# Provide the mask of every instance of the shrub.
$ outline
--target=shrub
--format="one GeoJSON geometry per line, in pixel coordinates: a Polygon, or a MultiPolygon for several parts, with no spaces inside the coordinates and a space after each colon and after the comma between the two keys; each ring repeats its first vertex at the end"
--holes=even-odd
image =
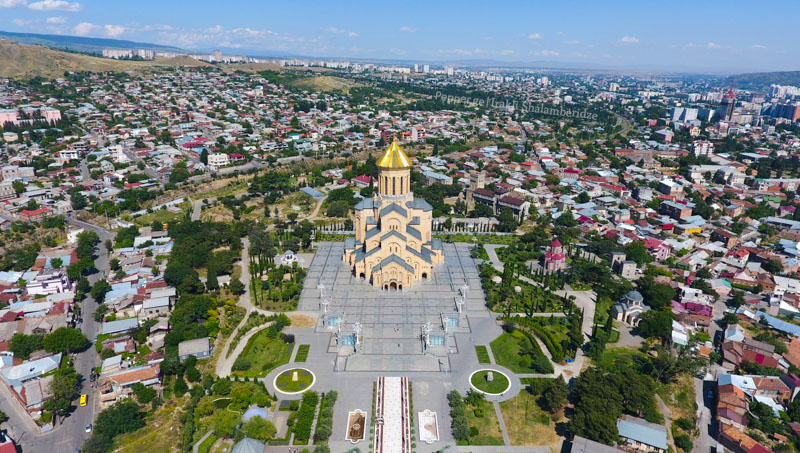
{"type": "Polygon", "coordinates": [[[469,428],[469,433],[470,437],[475,437],[479,435],[479,429],[473,426],[469,428]]]}
{"type": "Polygon", "coordinates": [[[675,422],[677,426],[685,431],[691,431],[693,427],[692,423],[687,419],[683,417],[679,418],[678,418],[675,422]]]}
{"type": "Polygon", "coordinates": [[[675,444],[677,447],[686,452],[690,452],[693,448],[693,444],[689,436],[684,433],[682,433],[674,437],[675,444]]]}
{"type": "Polygon", "coordinates": [[[485,414],[484,415],[484,410],[481,408],[476,408],[474,411],[474,413],[475,417],[479,418],[483,418],[485,414]]]}

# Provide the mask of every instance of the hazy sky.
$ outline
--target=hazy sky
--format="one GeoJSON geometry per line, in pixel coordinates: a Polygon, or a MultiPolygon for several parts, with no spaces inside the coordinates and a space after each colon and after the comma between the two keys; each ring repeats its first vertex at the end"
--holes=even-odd
{"type": "Polygon", "coordinates": [[[479,59],[515,62],[543,61],[624,67],[642,67],[681,71],[756,71],[800,69],[800,48],[795,40],[800,14],[800,0],[759,2],[703,0],[662,2],[642,1],[470,1],[407,0],[387,2],[213,0],[0,0],[0,30],[115,38],[172,45],[188,49],[238,48],[244,53],[278,51],[318,57],[381,58],[438,61],[479,59]]]}

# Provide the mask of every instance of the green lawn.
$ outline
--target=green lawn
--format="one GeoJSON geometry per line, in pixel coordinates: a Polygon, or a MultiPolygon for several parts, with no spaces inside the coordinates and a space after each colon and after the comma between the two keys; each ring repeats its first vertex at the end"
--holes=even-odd
{"type": "Polygon", "coordinates": [[[459,445],[503,445],[504,443],[501,428],[500,430],[499,422],[492,403],[484,400],[476,407],[481,409],[483,417],[479,417],[475,415],[475,407],[467,405],[466,412],[468,424],[470,428],[474,428],[478,430],[478,435],[470,437],[468,442],[458,442],[459,445]]]}
{"type": "Polygon", "coordinates": [[[491,363],[487,348],[485,345],[476,345],[475,350],[478,360],[480,364],[489,364],[491,363]]]}
{"type": "Polygon", "coordinates": [[[278,389],[289,393],[302,391],[310,387],[314,379],[313,375],[308,370],[296,368],[285,371],[279,375],[276,381],[276,386],[278,389]],[[292,380],[294,372],[297,372],[298,376],[297,382],[292,380]]]}
{"type": "MultiPolygon", "coordinates": [[[[245,370],[232,371],[234,375],[253,377],[260,377],[265,375],[273,369],[281,365],[288,363],[294,344],[288,344],[279,338],[268,338],[269,329],[264,329],[251,337],[240,356],[237,358],[237,362],[243,359],[249,362],[249,367],[245,370]]],[[[234,369],[236,369],[236,363],[234,363],[234,369]]]]}
{"type": "Polygon", "coordinates": [[[298,363],[303,363],[307,361],[310,345],[308,344],[300,344],[298,348],[294,361],[298,363]]]}
{"type": "Polygon", "coordinates": [[[507,368],[516,373],[536,373],[540,371],[529,368],[531,366],[521,367],[520,362],[523,355],[522,351],[535,350],[539,355],[543,355],[537,344],[533,342],[523,333],[517,330],[511,333],[505,332],[493,341],[490,344],[496,364],[507,368]]]}
{"type": "Polygon", "coordinates": [[[645,354],[635,349],[629,348],[607,348],[604,352],[600,359],[595,361],[596,365],[601,368],[610,369],[616,367],[635,367],[634,362],[634,358],[637,356],[645,357],[645,354]]]}
{"type": "Polygon", "coordinates": [[[611,332],[611,333],[607,342],[607,343],[611,344],[616,343],[619,341],[620,337],[620,333],[618,330],[614,329],[611,332]]]}
{"type": "Polygon", "coordinates": [[[487,381],[487,376],[490,370],[483,370],[476,373],[472,376],[471,383],[475,388],[490,394],[500,394],[509,388],[509,380],[502,374],[498,372],[492,372],[493,376],[493,380],[491,382],[487,381]]]}

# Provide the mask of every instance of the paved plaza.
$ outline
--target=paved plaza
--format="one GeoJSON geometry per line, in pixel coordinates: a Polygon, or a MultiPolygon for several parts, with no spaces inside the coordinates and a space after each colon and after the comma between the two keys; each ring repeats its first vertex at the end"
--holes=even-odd
{"type": "Polygon", "coordinates": [[[355,276],[341,258],[344,251],[344,243],[323,242],[319,244],[307,274],[299,304],[299,311],[321,313],[325,310],[321,305],[324,298],[328,300],[327,317],[335,316],[339,327],[332,327],[321,315],[316,332],[330,335],[327,351],[338,354],[336,369],[347,371],[383,371],[387,372],[418,371],[440,372],[450,369],[450,355],[459,353],[459,346],[454,333],[470,333],[472,319],[489,317],[475,262],[471,257],[469,244],[444,244],[445,261],[434,270],[430,279],[417,282],[414,286],[400,290],[382,290],[355,276]],[[344,345],[338,336],[330,333],[354,329],[356,322],[361,326],[359,347],[344,345]],[[427,346],[423,340],[423,328],[429,324],[432,333],[442,339],[436,344],[427,346]],[[458,318],[457,324],[448,325],[445,332],[445,318],[458,318]],[[459,301],[463,302],[459,313],[459,301]]]}

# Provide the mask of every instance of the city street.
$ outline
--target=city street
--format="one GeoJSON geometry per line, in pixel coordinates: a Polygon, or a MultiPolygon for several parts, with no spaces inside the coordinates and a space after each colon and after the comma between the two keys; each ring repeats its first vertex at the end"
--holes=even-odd
{"type": "MultiPolygon", "coordinates": [[[[52,431],[40,433],[33,422],[16,401],[11,401],[12,395],[4,388],[0,389],[0,408],[11,418],[6,424],[10,437],[20,444],[25,452],[48,452],[52,453],[71,452],[79,449],[89,434],[85,432],[85,426],[89,423],[93,423],[99,407],[96,391],[89,379],[90,372],[101,363],[94,347],[93,340],[99,331],[100,323],[95,322],[92,316],[98,305],[88,294],[81,304],[82,322],[77,325],[92,343],[86,350],[78,354],[74,361],[74,367],[83,378],[79,392],[88,396],[87,407],[80,407],[76,398],[73,406],[74,410],[68,417],[57,419],[52,431]]],[[[105,240],[114,238],[114,234],[102,228],[73,219],[68,214],[66,223],[96,232],[100,238],[95,263],[97,272],[87,277],[92,285],[109,272],[108,253],[104,244],[105,240]]]]}

